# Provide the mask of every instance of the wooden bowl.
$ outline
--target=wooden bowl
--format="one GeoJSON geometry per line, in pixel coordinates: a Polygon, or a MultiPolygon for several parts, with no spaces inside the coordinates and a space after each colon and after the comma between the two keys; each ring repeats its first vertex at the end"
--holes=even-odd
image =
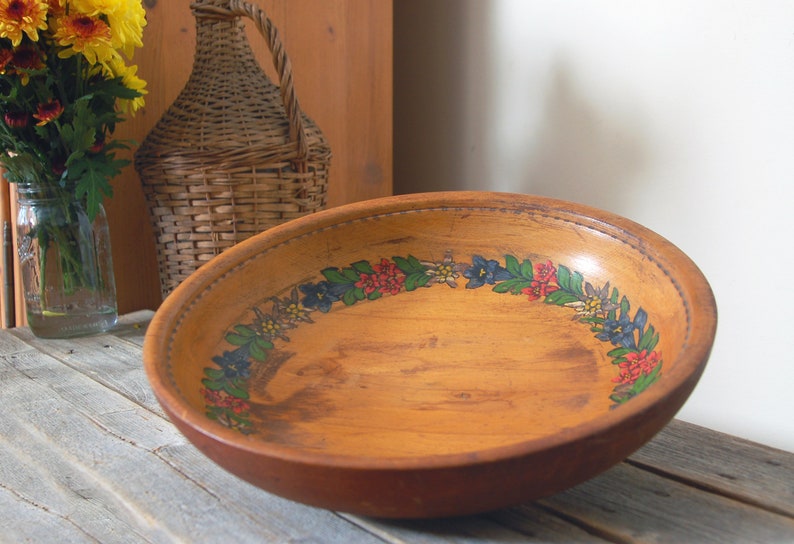
{"type": "Polygon", "coordinates": [[[204,454],[239,477],[276,494],[311,505],[377,517],[434,517],[482,512],[546,496],[583,481],[624,459],[661,429],[684,403],[704,369],[716,331],[716,306],[708,283],[694,263],[664,238],[622,217],[580,205],[526,195],[473,192],[450,192],[389,197],[331,209],[275,227],[224,252],[197,271],[164,301],[149,327],[144,348],[145,367],[156,396],[174,423],[204,454]]]}

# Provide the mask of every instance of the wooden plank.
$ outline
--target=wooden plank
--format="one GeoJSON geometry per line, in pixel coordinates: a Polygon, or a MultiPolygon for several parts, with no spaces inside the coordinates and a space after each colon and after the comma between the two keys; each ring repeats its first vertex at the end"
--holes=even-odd
{"type": "Polygon", "coordinates": [[[154,311],[142,310],[119,317],[119,324],[108,334],[96,335],[70,339],[43,339],[35,337],[28,328],[19,328],[10,330],[8,335],[0,335],[0,339],[13,335],[28,349],[36,349],[56,359],[160,415],[164,415],[148,383],[142,363],[142,347],[146,330],[154,311]]]}
{"type": "Polygon", "coordinates": [[[424,520],[379,520],[349,515],[345,515],[346,518],[390,543],[397,544],[407,543],[416,544],[448,543],[469,544],[488,542],[552,542],[603,543],[607,541],[590,534],[573,524],[540,508],[529,505],[522,510],[522,515],[516,515],[513,510],[501,510],[486,515],[424,520]]]}
{"type": "MultiPolygon", "coordinates": [[[[0,421],[0,480],[8,509],[3,511],[3,517],[25,519],[30,523],[41,523],[42,516],[85,531],[85,538],[75,540],[169,542],[187,540],[194,542],[218,542],[231,536],[242,541],[279,542],[290,540],[316,540],[329,542],[374,541],[378,540],[330,512],[308,508],[273,496],[227,474],[190,446],[170,423],[137,404],[48,357],[32,350],[0,356],[0,400],[5,412],[0,421]]],[[[20,541],[22,534],[5,534],[9,541],[20,541]]]]}
{"type": "Polygon", "coordinates": [[[631,457],[631,463],[692,485],[779,513],[794,517],[794,454],[772,448],[681,421],[673,421],[650,442],[631,457]]]}
{"type": "Polygon", "coordinates": [[[580,525],[587,530],[614,542],[674,542],[723,543],[757,542],[762,543],[794,541],[794,520],[680,483],[643,470],[625,462],[597,477],[562,493],[537,502],[553,512],[580,525]]]}

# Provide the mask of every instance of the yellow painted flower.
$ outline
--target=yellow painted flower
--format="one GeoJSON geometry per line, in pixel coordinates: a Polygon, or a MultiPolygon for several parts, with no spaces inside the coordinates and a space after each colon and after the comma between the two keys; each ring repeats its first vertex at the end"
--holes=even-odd
{"type": "Polygon", "coordinates": [[[47,30],[47,18],[48,2],[43,0],[0,0],[0,37],[9,39],[15,48],[21,43],[24,33],[33,41],[38,41],[38,30],[47,30]]]}
{"type": "Polygon", "coordinates": [[[104,63],[109,61],[116,53],[112,45],[110,28],[101,18],[80,14],[70,14],[59,19],[54,37],[58,44],[66,49],[59,52],[58,57],[67,58],[79,53],[83,54],[90,64],[104,63]]]}

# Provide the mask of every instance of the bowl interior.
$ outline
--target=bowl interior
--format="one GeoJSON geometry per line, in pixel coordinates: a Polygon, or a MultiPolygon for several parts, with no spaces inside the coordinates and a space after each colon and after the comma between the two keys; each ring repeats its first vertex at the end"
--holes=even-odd
{"type": "Polygon", "coordinates": [[[324,212],[278,227],[233,248],[204,267],[167,299],[160,311],[147,363],[159,398],[187,424],[248,449],[366,464],[414,462],[419,458],[437,460],[566,439],[648,406],[701,371],[714,333],[713,299],[699,270],[671,244],[642,227],[602,212],[546,199],[492,194],[437,194],[433,196],[396,197],[324,212]]]}

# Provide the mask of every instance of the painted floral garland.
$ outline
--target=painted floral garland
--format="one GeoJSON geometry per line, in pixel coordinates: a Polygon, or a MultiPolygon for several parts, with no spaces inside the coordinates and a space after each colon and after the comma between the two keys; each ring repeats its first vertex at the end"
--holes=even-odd
{"type": "Polygon", "coordinates": [[[205,400],[207,416],[245,434],[255,432],[251,421],[248,384],[252,364],[265,363],[277,340],[289,341],[289,331],[302,323],[313,323],[312,313],[328,313],[334,304],[352,305],[363,301],[439,285],[457,288],[460,277],[467,279],[466,290],[490,286],[495,293],[527,296],[529,301],[538,301],[575,310],[574,320],[587,324],[598,339],[613,346],[608,353],[618,372],[610,399],[617,405],[626,402],[646,389],[659,378],[662,366],[661,354],[655,350],[660,336],[648,322],[648,315],[641,307],[631,317],[629,300],[608,283],[598,289],[585,280],[582,275],[562,265],[555,265],[550,261],[534,264],[528,259],[520,261],[514,255],[505,255],[504,263],[474,254],[471,263],[458,263],[449,251],[441,262],[421,261],[414,256],[383,258],[378,262],[358,261],[345,268],[327,268],[321,271],[324,280],[295,286],[287,298],[272,298],[269,312],[253,307],[254,319],[249,323],[236,325],[224,338],[234,348],[212,359],[216,366],[205,368],[201,392],[205,400]]]}

